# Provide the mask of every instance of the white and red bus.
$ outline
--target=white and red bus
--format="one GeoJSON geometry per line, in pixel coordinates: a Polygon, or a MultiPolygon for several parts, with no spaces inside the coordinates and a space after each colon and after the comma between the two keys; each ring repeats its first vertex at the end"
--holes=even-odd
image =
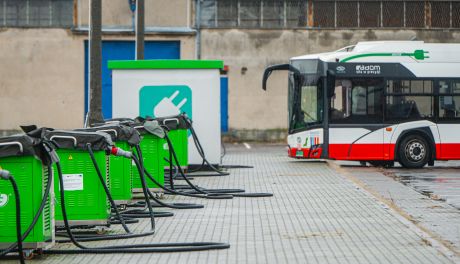
{"type": "Polygon", "coordinates": [[[267,80],[273,70],[289,70],[288,95],[288,112],[289,118],[288,155],[292,158],[349,160],[367,162],[374,165],[392,166],[396,160],[404,167],[417,168],[434,164],[434,160],[447,160],[460,159],[460,44],[434,44],[421,41],[381,41],[377,42],[363,42],[332,52],[293,57],[289,64],[273,65],[264,70],[263,89],[266,90],[267,80]]]}

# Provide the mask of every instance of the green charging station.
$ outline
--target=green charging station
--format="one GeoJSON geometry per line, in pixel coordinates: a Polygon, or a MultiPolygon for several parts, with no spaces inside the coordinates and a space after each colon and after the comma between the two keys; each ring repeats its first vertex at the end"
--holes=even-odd
{"type": "MultiPolygon", "coordinates": [[[[177,157],[180,165],[183,170],[187,170],[188,166],[188,130],[189,126],[187,122],[187,117],[184,115],[180,115],[176,116],[160,118],[156,118],[160,125],[166,128],[168,136],[172,144],[177,157]]],[[[164,159],[170,160],[169,147],[165,140],[163,146],[163,163],[165,168],[169,170],[169,162],[164,159]]]]}
{"type": "MultiPolygon", "coordinates": [[[[135,166],[132,166],[132,160],[119,156],[109,155],[109,179],[110,183],[109,188],[113,199],[116,205],[126,205],[132,200],[133,176],[133,170],[136,170],[135,166]]],[[[119,141],[115,141],[115,146],[124,150],[130,150],[131,148],[127,142],[119,141]]]]}
{"type": "MultiPolygon", "coordinates": [[[[108,172],[109,164],[109,159],[106,154],[108,147],[113,144],[109,135],[105,133],[99,132],[61,131],[56,130],[47,132],[45,137],[50,140],[54,140],[59,146],[57,153],[60,159],[63,177],[65,198],[67,217],[71,226],[76,225],[93,225],[104,226],[108,225],[111,211],[110,205],[105,192],[93,163],[87,149],[87,144],[90,144],[94,153],[95,159],[107,186],[110,185],[108,172]]],[[[55,173],[54,180],[55,191],[56,195],[55,216],[57,226],[63,226],[63,218],[60,197],[59,181],[57,173],[55,173]]],[[[53,170],[57,172],[56,165],[53,170]]]]}
{"type": "MultiPolygon", "coordinates": [[[[122,156],[110,155],[109,158],[109,187],[111,195],[116,205],[126,206],[132,199],[133,177],[133,171],[137,171],[137,167],[132,165],[132,160],[122,156]]],[[[138,145],[140,142],[140,137],[139,132],[135,129],[126,125],[118,124],[106,124],[104,125],[83,129],[79,129],[76,131],[98,132],[104,132],[109,134],[116,147],[128,151],[134,146],[138,145]]]]}
{"type": "MultiPolygon", "coordinates": [[[[188,141],[187,130],[181,129],[177,129],[175,130],[171,130],[168,132],[168,136],[170,139],[177,157],[179,162],[179,166],[185,171],[188,167],[188,141]]],[[[169,160],[170,159],[169,148],[166,141],[163,148],[163,157],[169,160]]],[[[163,159],[165,168],[169,168],[169,162],[163,159]]]]}
{"type": "MultiPolygon", "coordinates": [[[[21,208],[21,228],[24,232],[31,224],[40,207],[48,180],[52,180],[49,176],[47,167],[42,165],[41,161],[34,156],[33,146],[33,140],[25,135],[21,135],[1,138],[0,139],[0,168],[9,171],[16,181],[18,185],[19,192],[22,194],[20,202],[21,208]]],[[[5,248],[17,241],[16,232],[15,203],[13,189],[8,181],[0,181],[0,249],[5,248]]],[[[42,249],[50,247],[54,244],[53,237],[54,228],[53,223],[53,208],[52,203],[54,194],[52,187],[50,193],[46,201],[45,207],[38,220],[31,232],[26,238],[23,245],[25,249],[42,249]]]]}
{"type": "MultiPolygon", "coordinates": [[[[143,157],[144,167],[161,185],[164,185],[164,164],[162,160],[163,158],[163,147],[165,140],[155,135],[149,133],[141,127],[137,130],[141,133],[142,139],[140,143],[140,148],[142,152],[143,157]]],[[[137,169],[133,169],[133,192],[138,193],[142,192],[142,186],[139,173],[138,173],[137,169]]],[[[151,179],[146,178],[148,188],[155,191],[159,191],[158,186],[150,180],[151,179]]],[[[135,163],[131,165],[135,168],[135,163]]]]}

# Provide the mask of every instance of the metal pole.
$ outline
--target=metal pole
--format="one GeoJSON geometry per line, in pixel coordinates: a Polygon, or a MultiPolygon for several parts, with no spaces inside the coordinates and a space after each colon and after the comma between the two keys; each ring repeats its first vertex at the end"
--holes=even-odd
{"type": "Polygon", "coordinates": [[[144,0],[137,0],[136,3],[136,47],[135,56],[136,60],[143,60],[144,58],[144,43],[145,21],[145,7],[144,0]]]}
{"type": "MultiPolygon", "coordinates": [[[[201,58],[201,13],[201,0],[197,0],[195,1],[196,5],[195,24],[195,26],[197,30],[196,36],[195,49],[196,59],[200,60],[201,58]]],[[[215,15],[217,16],[217,11],[215,15]]],[[[218,4],[216,3],[215,3],[216,5],[218,4]]]]}
{"type": "Polygon", "coordinates": [[[99,122],[103,122],[102,105],[102,88],[101,81],[102,77],[101,56],[102,50],[101,43],[102,13],[101,0],[90,0],[90,18],[89,41],[89,66],[90,71],[89,76],[89,85],[90,89],[89,94],[90,95],[89,102],[89,109],[86,121],[84,126],[90,126],[95,123],[99,122]]]}

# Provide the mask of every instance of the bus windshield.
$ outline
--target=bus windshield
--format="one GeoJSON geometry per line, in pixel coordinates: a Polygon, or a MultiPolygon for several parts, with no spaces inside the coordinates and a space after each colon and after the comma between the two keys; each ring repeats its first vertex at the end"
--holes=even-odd
{"type": "Polygon", "coordinates": [[[289,131],[291,132],[300,131],[321,123],[323,114],[322,91],[317,72],[317,68],[318,60],[299,60],[297,61],[293,61],[292,65],[296,67],[302,73],[299,77],[294,73],[290,73],[289,78],[289,93],[288,97],[289,117],[289,131]]]}

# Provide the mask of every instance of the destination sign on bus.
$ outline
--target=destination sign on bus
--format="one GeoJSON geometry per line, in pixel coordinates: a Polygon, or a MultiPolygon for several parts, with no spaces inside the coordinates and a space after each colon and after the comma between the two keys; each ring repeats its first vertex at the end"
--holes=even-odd
{"type": "Polygon", "coordinates": [[[328,63],[328,68],[334,71],[337,75],[354,77],[355,76],[382,76],[405,77],[415,77],[415,75],[405,67],[398,63],[381,63],[377,64],[367,63],[348,63],[328,63]]]}

